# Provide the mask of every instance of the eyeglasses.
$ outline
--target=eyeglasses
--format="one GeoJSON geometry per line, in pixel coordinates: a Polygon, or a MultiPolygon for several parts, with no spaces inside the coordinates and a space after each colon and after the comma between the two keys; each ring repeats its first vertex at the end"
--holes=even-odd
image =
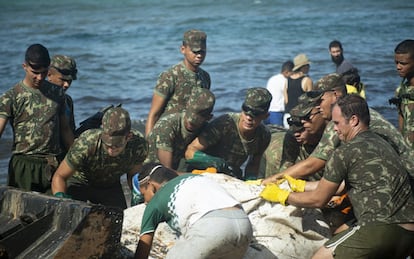
{"type": "Polygon", "coordinates": [[[68,75],[75,76],[76,76],[77,72],[77,69],[76,68],[71,70],[69,69],[60,69],[55,66],[50,66],[52,67],[58,71],[60,73],[66,76],[68,75]]]}
{"type": "Polygon", "coordinates": [[[244,104],[242,106],[242,110],[244,113],[253,117],[256,117],[262,115],[267,112],[263,112],[263,110],[255,109],[252,108],[244,104]]]}

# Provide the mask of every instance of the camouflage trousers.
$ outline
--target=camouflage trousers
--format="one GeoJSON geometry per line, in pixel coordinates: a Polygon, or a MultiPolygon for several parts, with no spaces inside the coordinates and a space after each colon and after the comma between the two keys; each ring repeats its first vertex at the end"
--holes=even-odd
{"type": "Polygon", "coordinates": [[[37,192],[51,194],[51,180],[52,176],[58,165],[58,160],[54,157],[49,157],[49,159],[45,157],[39,157],[24,155],[18,154],[20,155],[13,155],[10,160],[9,164],[8,175],[8,185],[14,187],[22,189],[28,191],[35,191],[37,192]]]}

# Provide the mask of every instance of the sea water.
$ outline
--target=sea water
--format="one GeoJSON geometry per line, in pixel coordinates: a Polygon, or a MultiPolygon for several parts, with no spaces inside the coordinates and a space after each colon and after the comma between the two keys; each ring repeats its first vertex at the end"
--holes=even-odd
{"type": "MultiPolygon", "coordinates": [[[[53,1],[39,0],[20,0],[12,1],[0,0],[0,80],[0,95],[24,77],[22,66],[25,51],[32,43],[40,43],[47,47],[51,55],[60,54],[69,55],[75,58],[78,66],[78,78],[67,92],[74,98],[76,122],[78,123],[107,105],[120,103],[130,112],[132,119],[142,127],[150,107],[153,90],[159,73],[183,59],[179,49],[184,31],[195,28],[207,32],[207,56],[202,67],[210,73],[212,80],[212,90],[217,98],[214,112],[215,116],[228,112],[240,111],[246,89],[250,87],[265,86],[269,77],[279,72],[282,62],[304,52],[312,62],[309,74],[314,81],[335,70],[328,51],[328,43],[335,38],[343,43],[345,58],[359,69],[362,81],[366,84],[368,103],[395,124],[397,115],[396,108],[387,104],[400,80],[396,71],[393,52],[396,45],[404,39],[413,38],[414,1],[368,0],[363,1],[349,0],[338,1],[326,0],[313,1],[263,0],[192,0],[178,1],[156,0],[68,0],[53,1]]],[[[12,140],[12,129],[8,125],[0,140],[0,184],[5,184],[12,140]]]]}

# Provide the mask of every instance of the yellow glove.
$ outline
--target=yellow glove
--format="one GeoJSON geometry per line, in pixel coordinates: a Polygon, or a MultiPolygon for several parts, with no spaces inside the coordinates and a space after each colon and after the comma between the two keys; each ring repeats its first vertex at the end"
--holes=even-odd
{"type": "Polygon", "coordinates": [[[306,180],[296,179],[288,175],[284,175],[283,178],[287,180],[292,191],[297,192],[304,192],[305,190],[306,180]]]}
{"type": "Polygon", "coordinates": [[[277,202],[281,204],[286,206],[286,201],[290,193],[289,191],[279,188],[278,185],[274,184],[268,184],[268,186],[267,184],[261,193],[260,192],[260,197],[268,201],[275,202],[277,202]]]}
{"type": "Polygon", "coordinates": [[[195,174],[210,173],[217,173],[217,169],[213,167],[208,167],[208,168],[201,170],[196,169],[192,170],[192,173],[195,174]]]}
{"type": "Polygon", "coordinates": [[[264,179],[259,179],[255,180],[246,180],[245,183],[251,185],[261,185],[261,184],[263,180],[264,179]]]}

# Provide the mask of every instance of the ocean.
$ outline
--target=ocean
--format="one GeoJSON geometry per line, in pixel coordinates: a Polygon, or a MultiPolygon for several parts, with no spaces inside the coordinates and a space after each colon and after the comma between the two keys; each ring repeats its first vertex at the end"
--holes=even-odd
{"type": "MultiPolygon", "coordinates": [[[[20,0],[12,1],[0,0],[1,17],[0,43],[0,95],[24,77],[22,66],[25,51],[32,43],[40,43],[47,47],[51,55],[62,54],[74,57],[78,68],[78,80],[74,81],[68,92],[74,99],[76,121],[78,123],[107,105],[121,103],[130,113],[133,120],[142,127],[149,111],[153,90],[159,73],[183,59],[179,49],[184,31],[195,28],[207,32],[207,56],[202,67],[210,73],[212,80],[212,90],[216,96],[215,116],[226,112],[239,111],[247,88],[265,86],[269,77],[279,72],[282,62],[304,52],[312,62],[309,74],[314,81],[335,70],[328,51],[328,43],[335,38],[343,43],[345,58],[360,70],[361,79],[367,85],[367,102],[395,125],[397,114],[396,108],[387,104],[401,80],[396,72],[393,51],[396,45],[404,39],[413,38],[414,2],[399,0],[334,1],[330,0],[309,1],[267,0],[192,0],[178,1],[156,0],[63,0],[50,2],[45,0],[20,0]]],[[[7,126],[0,139],[0,184],[6,184],[8,162],[10,155],[12,136],[11,126],[7,126]]]]}

